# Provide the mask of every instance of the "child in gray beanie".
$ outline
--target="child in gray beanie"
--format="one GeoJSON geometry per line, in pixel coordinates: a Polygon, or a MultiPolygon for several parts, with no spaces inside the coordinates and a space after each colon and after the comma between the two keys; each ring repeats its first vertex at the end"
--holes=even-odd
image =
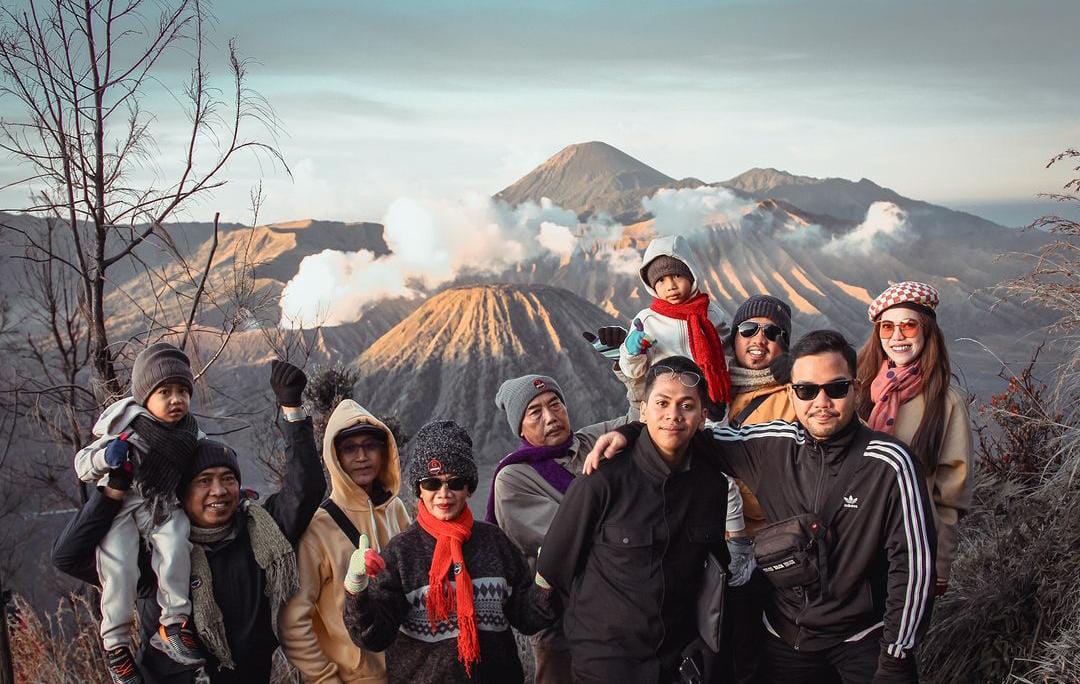
{"type": "Polygon", "coordinates": [[[178,499],[178,490],[194,459],[198,440],[203,436],[189,410],[194,379],[187,356],[180,349],[164,342],[150,345],[137,356],[132,370],[132,395],[109,405],[92,428],[96,439],[77,453],[74,466],[82,481],[126,490],[121,508],[96,552],[96,563],[101,585],[101,634],[113,682],[139,681],[131,650],[131,634],[139,571],[138,562],[140,537],[152,548],[151,564],[158,580],[157,596],[161,609],[160,627],[150,643],[180,664],[193,665],[204,663],[189,621],[192,607],[189,595],[191,552],[189,520],[178,499]]]}

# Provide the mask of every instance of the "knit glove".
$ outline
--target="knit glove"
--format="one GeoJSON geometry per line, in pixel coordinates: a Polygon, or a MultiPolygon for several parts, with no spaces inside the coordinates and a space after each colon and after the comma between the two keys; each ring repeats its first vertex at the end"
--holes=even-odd
{"type": "Polygon", "coordinates": [[[106,482],[106,487],[120,491],[126,491],[131,487],[133,480],[133,465],[129,460],[116,468],[111,468],[108,472],[108,478],[106,482]]]}
{"type": "Polygon", "coordinates": [[[270,385],[277,399],[278,404],[284,407],[299,407],[302,403],[302,395],[307,382],[307,378],[302,369],[286,361],[272,360],[271,367],[270,385]]]}
{"type": "Polygon", "coordinates": [[[124,432],[115,439],[108,443],[105,449],[104,460],[110,469],[119,468],[124,464],[129,462],[130,456],[130,446],[127,440],[130,433],[124,432]]]}
{"type": "Polygon", "coordinates": [[[594,349],[606,359],[615,360],[619,359],[619,349],[627,335],[627,330],[619,326],[605,326],[599,328],[595,334],[588,331],[582,333],[583,337],[592,345],[594,349]]]}
{"type": "Polygon", "coordinates": [[[624,345],[627,351],[630,356],[637,356],[645,353],[654,343],[644,332],[640,319],[635,318],[633,322],[633,329],[628,335],[625,340],[624,345]]]}
{"type": "Polygon", "coordinates": [[[736,587],[745,585],[749,581],[754,570],[757,566],[753,551],[752,539],[746,537],[727,539],[727,545],[730,557],[729,571],[730,577],[729,586],[736,587]]]}
{"type": "Polygon", "coordinates": [[[913,655],[902,659],[893,657],[883,650],[879,654],[878,665],[872,679],[872,684],[917,684],[918,678],[913,655]]]}
{"type": "Polygon", "coordinates": [[[370,578],[376,576],[385,569],[385,561],[375,550],[370,548],[370,542],[367,534],[361,534],[358,547],[351,556],[344,583],[346,591],[353,596],[366,589],[370,578]]]}

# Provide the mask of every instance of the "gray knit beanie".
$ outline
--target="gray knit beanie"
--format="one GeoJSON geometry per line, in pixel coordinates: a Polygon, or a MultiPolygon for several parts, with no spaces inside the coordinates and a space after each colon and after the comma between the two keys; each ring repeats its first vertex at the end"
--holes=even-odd
{"type": "Polygon", "coordinates": [[[195,454],[190,463],[180,482],[179,491],[181,495],[193,479],[206,469],[214,467],[226,467],[233,470],[238,482],[242,479],[236,453],[233,449],[224,443],[204,438],[197,443],[195,454]]]}
{"type": "Polygon", "coordinates": [[[742,303],[735,313],[732,323],[730,336],[727,342],[728,350],[734,350],[734,340],[739,325],[749,319],[757,317],[765,317],[771,320],[784,331],[785,335],[780,344],[786,350],[790,344],[791,336],[791,309],[787,303],[771,295],[754,295],[742,303]]]}
{"type": "Polygon", "coordinates": [[[675,257],[667,255],[660,255],[649,262],[644,268],[645,277],[647,284],[651,287],[655,287],[658,280],[668,275],[679,275],[684,277],[693,282],[694,278],[689,266],[681,260],[675,257]]]}
{"type": "Polygon", "coordinates": [[[415,493],[419,496],[419,481],[446,473],[465,479],[471,492],[476,490],[478,482],[478,473],[472,452],[473,444],[467,430],[452,420],[431,421],[423,426],[409,442],[411,456],[408,466],[408,477],[415,493]]]}
{"type": "Polygon", "coordinates": [[[538,396],[546,392],[554,392],[565,405],[565,400],[562,390],[553,378],[543,375],[530,374],[505,381],[500,387],[495,398],[495,405],[501,410],[505,411],[510,428],[515,436],[519,436],[521,425],[525,411],[531,401],[538,396]]]}
{"type": "Polygon", "coordinates": [[[132,395],[140,405],[144,405],[150,395],[157,387],[166,382],[176,382],[186,385],[190,393],[194,393],[194,380],[189,359],[180,349],[166,342],[158,342],[141,351],[136,358],[133,366],[131,379],[132,385],[132,395]]]}

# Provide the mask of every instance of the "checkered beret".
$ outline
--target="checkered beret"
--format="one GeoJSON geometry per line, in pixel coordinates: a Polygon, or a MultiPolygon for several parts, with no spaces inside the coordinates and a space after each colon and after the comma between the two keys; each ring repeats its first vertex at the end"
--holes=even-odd
{"type": "Polygon", "coordinates": [[[937,289],[929,284],[911,281],[906,281],[892,285],[875,298],[868,308],[868,315],[871,322],[875,321],[881,313],[888,309],[901,304],[910,304],[929,312],[932,316],[939,302],[939,295],[937,289]]]}

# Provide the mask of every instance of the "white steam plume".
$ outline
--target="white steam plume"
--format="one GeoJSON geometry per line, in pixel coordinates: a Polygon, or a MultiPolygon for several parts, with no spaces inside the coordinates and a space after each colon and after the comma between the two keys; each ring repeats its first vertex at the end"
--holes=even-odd
{"type": "Polygon", "coordinates": [[[443,200],[423,202],[403,197],[393,202],[383,218],[384,237],[391,254],[378,258],[368,250],[350,253],[328,250],[304,258],[296,276],[286,284],[281,297],[282,325],[290,327],[310,327],[316,325],[337,325],[360,319],[364,306],[386,296],[418,296],[422,291],[439,287],[463,273],[497,273],[518,262],[550,253],[567,260],[575,251],[600,239],[620,236],[622,227],[596,223],[579,226],[575,212],[556,206],[545,197],[539,204],[530,202],[514,208],[476,193],[454,201],[443,200]]]}
{"type": "Polygon", "coordinates": [[[879,249],[900,241],[907,235],[909,228],[907,213],[893,202],[879,201],[871,204],[867,211],[864,221],[850,232],[834,239],[824,246],[824,251],[835,254],[869,254],[874,248],[879,249]]]}
{"type": "Polygon", "coordinates": [[[670,189],[661,189],[651,197],[642,199],[642,207],[655,217],[655,234],[660,235],[678,234],[686,236],[697,232],[706,226],[724,222],[736,222],[745,214],[756,209],[756,201],[740,198],[727,188],[716,186],[701,186],[694,188],[670,189]]]}

